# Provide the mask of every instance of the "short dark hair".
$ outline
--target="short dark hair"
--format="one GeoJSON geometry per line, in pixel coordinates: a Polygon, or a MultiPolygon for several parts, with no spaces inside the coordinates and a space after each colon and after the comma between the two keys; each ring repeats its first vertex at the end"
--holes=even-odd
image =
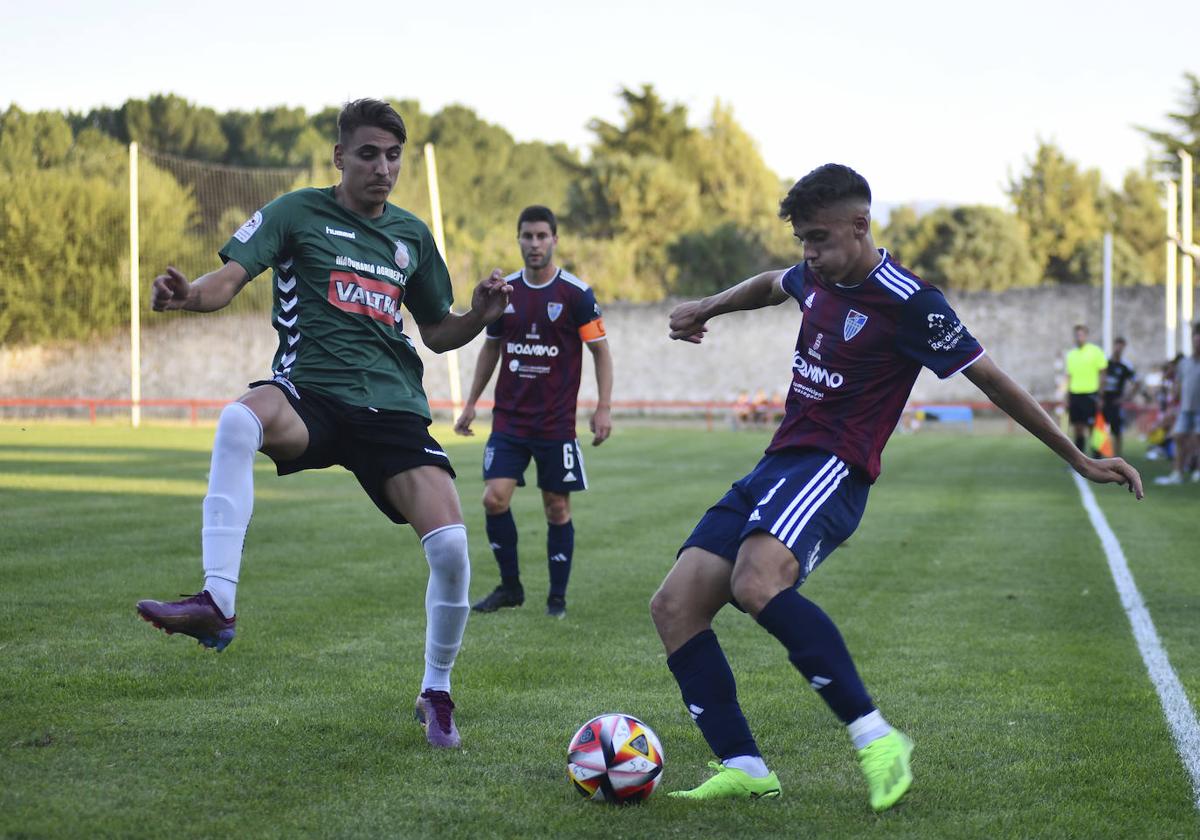
{"type": "Polygon", "coordinates": [[[407,132],[403,120],[397,111],[387,102],[371,98],[361,98],[345,103],[337,119],[338,135],[338,142],[343,143],[357,129],[364,126],[376,127],[393,133],[403,146],[407,140],[407,132]]]}
{"type": "Polygon", "coordinates": [[[832,163],[828,163],[813,170],[794,184],[780,204],[779,214],[780,218],[793,222],[810,220],[816,211],[848,199],[862,199],[870,206],[871,200],[871,191],[866,179],[848,166],[832,163]]]}
{"type": "Polygon", "coordinates": [[[1122,336],[1118,336],[1113,340],[1114,344],[1119,343],[1123,345],[1127,345],[1127,340],[1122,336]]]}
{"type": "Polygon", "coordinates": [[[557,236],[557,221],[554,213],[547,207],[540,205],[531,205],[522,210],[518,218],[517,225],[517,229],[519,234],[521,225],[528,222],[545,222],[549,224],[553,235],[557,236]]]}

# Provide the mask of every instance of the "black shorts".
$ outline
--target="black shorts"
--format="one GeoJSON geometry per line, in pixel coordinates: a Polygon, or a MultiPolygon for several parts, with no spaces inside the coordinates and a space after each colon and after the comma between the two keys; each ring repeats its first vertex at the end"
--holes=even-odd
{"type": "Polygon", "coordinates": [[[1090,425],[1094,424],[1097,408],[1097,393],[1080,394],[1072,393],[1069,396],[1068,410],[1070,424],[1075,425],[1085,424],[1090,425]]]}
{"type": "Polygon", "coordinates": [[[1111,433],[1115,435],[1122,435],[1123,426],[1121,401],[1119,395],[1110,396],[1106,395],[1103,399],[1103,407],[1102,411],[1105,421],[1109,427],[1111,433]]]}
{"type": "Polygon", "coordinates": [[[415,413],[353,406],[333,397],[277,380],[264,380],[251,383],[250,388],[271,384],[281,390],[307,427],[309,442],[305,452],[296,459],[275,461],[277,473],[281,476],[311,469],[322,469],[338,464],[352,472],[377,507],[395,523],[404,524],[408,521],[387,501],[383,485],[392,476],[416,467],[430,465],[445,469],[453,479],[456,475],[444,450],[428,432],[429,420],[415,413]]]}

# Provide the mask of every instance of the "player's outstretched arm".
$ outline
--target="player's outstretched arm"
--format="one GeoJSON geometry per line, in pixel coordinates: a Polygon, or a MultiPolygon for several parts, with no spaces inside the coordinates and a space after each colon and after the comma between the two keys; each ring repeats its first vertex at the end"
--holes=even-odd
{"type": "Polygon", "coordinates": [[[1054,420],[1029,393],[1022,388],[988,357],[984,355],[962,372],[998,407],[1029,431],[1057,454],[1082,476],[1095,483],[1115,483],[1125,486],[1140,500],[1144,496],[1141,478],[1137,470],[1120,458],[1094,459],[1079,451],[1054,420]]]}
{"type": "Polygon", "coordinates": [[[194,311],[209,312],[218,310],[229,304],[250,279],[245,269],[237,261],[230,260],[217,270],[210,272],[191,282],[176,268],[168,266],[165,273],[157,276],[151,285],[151,306],[154,311],[167,311],[183,309],[194,311]]]}
{"type": "Polygon", "coordinates": [[[481,281],[473,290],[471,310],[460,315],[449,311],[438,323],[417,323],[423,341],[429,349],[439,353],[461,347],[469,342],[488,325],[501,316],[508,302],[512,287],[506,282],[503,273],[496,268],[489,277],[481,281]]]}
{"type": "Polygon", "coordinates": [[[454,426],[454,433],[464,436],[473,436],[474,432],[470,427],[476,415],[476,405],[495,369],[500,356],[500,340],[487,339],[479,352],[472,383],[467,400],[461,413],[454,426]]]}
{"type": "Polygon", "coordinates": [[[592,354],[594,362],[598,396],[597,405],[589,422],[589,427],[594,436],[592,444],[596,446],[601,444],[610,436],[612,428],[611,417],[611,400],[613,381],[613,361],[607,338],[591,342],[586,345],[592,354]]]}
{"type": "Polygon", "coordinates": [[[775,270],[761,273],[719,293],[702,299],[684,302],[675,307],[669,315],[670,339],[700,343],[707,330],[706,322],[713,317],[730,312],[755,309],[782,303],[789,297],[783,289],[780,281],[787,270],[775,270]]]}

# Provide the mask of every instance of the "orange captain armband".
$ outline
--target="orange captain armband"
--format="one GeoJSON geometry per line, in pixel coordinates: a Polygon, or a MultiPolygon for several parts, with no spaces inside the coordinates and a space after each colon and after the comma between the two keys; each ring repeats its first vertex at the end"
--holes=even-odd
{"type": "Polygon", "coordinates": [[[583,325],[579,329],[579,336],[585,342],[591,342],[602,338],[606,338],[606,334],[602,318],[596,318],[596,319],[583,325]]]}

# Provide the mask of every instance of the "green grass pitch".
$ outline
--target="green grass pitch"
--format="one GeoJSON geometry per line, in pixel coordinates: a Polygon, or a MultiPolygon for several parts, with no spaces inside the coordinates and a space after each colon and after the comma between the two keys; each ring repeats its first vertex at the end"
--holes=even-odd
{"type": "MultiPolygon", "coordinates": [[[[681,703],[648,615],[647,602],[698,515],[755,462],[767,439],[760,433],[621,426],[605,446],[585,452],[592,490],[575,498],[576,560],[565,621],[545,617],[545,526],[534,487],[515,498],[527,606],[471,619],[453,679],[463,751],[431,752],[410,715],[422,668],[426,567],[413,532],[387,523],[342,469],[278,479],[264,456],[256,462],[257,502],[242,573],[237,640],[220,656],[137,620],[134,601],[196,591],[200,582],[198,528],[212,429],[8,422],[0,425],[0,837],[214,837],[586,838],[731,837],[1197,837],[1200,831],[1194,796],[1101,553],[1066,468],[1030,438],[1014,435],[923,433],[893,439],[861,528],[802,588],[837,621],[883,714],[915,738],[915,788],[896,810],[873,815],[847,737],[772,639],[746,616],[727,609],[715,623],[736,675],[745,712],[785,792],[779,801],[696,805],[662,795],[702,780],[709,753],[681,703]],[[625,810],[584,803],[565,779],[566,742],[583,721],[606,710],[634,713],[658,732],[666,755],[664,783],[650,803],[625,810]]],[[[1115,487],[1096,488],[1176,671],[1194,705],[1200,694],[1200,486],[1157,488],[1140,504],[1115,487]]],[[[479,467],[483,439],[457,440],[443,426],[434,432],[453,454],[471,540],[474,600],[490,590],[497,575],[483,532],[479,467]]]]}

